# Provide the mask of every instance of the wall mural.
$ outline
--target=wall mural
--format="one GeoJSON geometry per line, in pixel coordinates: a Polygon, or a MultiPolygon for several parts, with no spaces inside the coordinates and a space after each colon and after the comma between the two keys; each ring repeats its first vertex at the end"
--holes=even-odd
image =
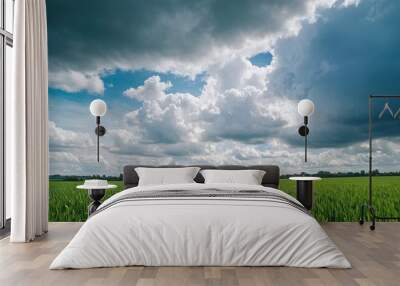
{"type": "MultiPolygon", "coordinates": [[[[119,176],[125,164],[279,164],[283,174],[328,172],[364,175],[368,167],[368,95],[377,92],[381,94],[400,94],[400,39],[398,35],[400,3],[388,0],[228,1],[105,1],[84,1],[76,5],[75,1],[54,0],[47,2],[49,51],[49,100],[50,178],[62,179],[68,176],[87,176],[96,175],[119,176]],[[304,164],[304,140],[296,132],[303,119],[297,112],[297,102],[307,97],[315,103],[316,109],[310,120],[308,163],[304,164]],[[95,120],[89,109],[90,101],[102,98],[107,104],[107,113],[100,121],[107,131],[100,141],[100,163],[97,162],[95,120]]],[[[374,167],[381,172],[397,172],[399,163],[399,122],[385,110],[383,101],[374,111],[381,119],[375,133],[374,167]]],[[[365,178],[351,178],[351,199],[345,193],[343,199],[357,205],[364,200],[365,178]]],[[[355,220],[356,214],[331,215],[317,208],[316,215],[320,220],[355,220]]],[[[333,190],[350,182],[341,177],[334,186],[323,180],[320,184],[333,190]]],[[[400,102],[388,102],[393,115],[400,108],[400,102]]],[[[63,217],[49,215],[55,220],[82,219],[67,214],[63,217]]],[[[73,184],[60,186],[51,181],[51,188],[73,189],[73,184]]],[[[282,188],[294,191],[292,182],[282,181],[282,188]]],[[[338,196],[334,192],[326,195],[328,201],[338,196]]],[[[339,202],[331,208],[342,208],[343,202],[339,202]]],[[[381,180],[396,180],[382,176],[381,180]]]]}

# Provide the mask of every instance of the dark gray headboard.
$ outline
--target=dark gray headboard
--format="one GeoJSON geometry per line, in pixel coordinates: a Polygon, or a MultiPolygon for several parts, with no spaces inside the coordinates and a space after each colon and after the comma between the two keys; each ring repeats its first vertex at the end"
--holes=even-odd
{"type": "MultiPolygon", "coordinates": [[[[201,168],[202,169],[218,169],[233,170],[254,169],[267,171],[262,180],[262,185],[267,187],[278,188],[279,184],[280,171],[278,166],[272,165],[254,165],[250,166],[230,165],[213,166],[209,165],[193,165],[201,168]]],[[[135,170],[136,167],[157,167],[159,168],[184,167],[186,166],[176,165],[153,166],[137,165],[126,165],[123,170],[123,175],[124,189],[134,187],[138,185],[139,178],[135,170]]],[[[204,183],[204,179],[200,173],[196,176],[195,181],[198,183],[204,183]]]]}

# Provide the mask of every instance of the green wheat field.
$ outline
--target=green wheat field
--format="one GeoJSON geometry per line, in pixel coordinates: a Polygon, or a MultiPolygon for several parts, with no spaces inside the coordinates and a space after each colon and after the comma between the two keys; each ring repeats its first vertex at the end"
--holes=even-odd
{"type": "MultiPolygon", "coordinates": [[[[320,222],[333,221],[359,221],[359,206],[368,199],[368,177],[347,177],[345,178],[325,178],[321,181],[316,182],[314,188],[314,204],[312,212],[315,218],[320,222]]],[[[75,187],[83,182],[78,181],[50,181],[49,208],[49,221],[85,221],[87,218],[87,207],[90,202],[86,190],[77,190],[75,187]]],[[[400,216],[400,176],[382,176],[380,177],[374,177],[374,204],[378,212],[378,216],[400,216]]],[[[280,189],[288,193],[295,197],[295,182],[283,178],[280,182],[280,189]]],[[[122,190],[123,185],[121,181],[113,181],[112,184],[118,185],[117,189],[111,191],[107,191],[105,198],[109,197],[113,194],[122,190]]]]}

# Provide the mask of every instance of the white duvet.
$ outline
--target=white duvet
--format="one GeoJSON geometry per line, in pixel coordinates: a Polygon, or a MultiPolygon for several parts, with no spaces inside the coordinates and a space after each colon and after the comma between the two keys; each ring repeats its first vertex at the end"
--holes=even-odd
{"type": "MultiPolygon", "coordinates": [[[[51,264],[49,269],[105,267],[136,265],[157,266],[278,266],[351,268],[350,264],[313,217],[289,205],[257,199],[206,198],[167,199],[163,198],[137,201],[126,201],[114,205],[89,218],[72,240],[51,264]]],[[[178,185],[148,186],[128,189],[115,195],[100,206],[127,193],[153,190],[201,190],[205,188],[214,188],[230,190],[265,190],[283,195],[295,201],[292,197],[278,190],[255,185],[207,184],[182,184],[178,185]]]]}

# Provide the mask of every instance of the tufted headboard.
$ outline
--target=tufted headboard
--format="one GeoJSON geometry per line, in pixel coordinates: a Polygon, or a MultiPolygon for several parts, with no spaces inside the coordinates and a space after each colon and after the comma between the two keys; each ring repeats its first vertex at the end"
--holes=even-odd
{"type": "MultiPolygon", "coordinates": [[[[262,180],[262,185],[267,187],[278,188],[279,184],[280,171],[278,166],[272,165],[254,165],[250,166],[230,165],[213,166],[211,165],[190,165],[192,166],[196,166],[202,169],[210,169],[233,170],[237,170],[254,169],[267,171],[262,180]]],[[[123,180],[125,189],[137,186],[138,184],[139,178],[135,170],[136,167],[155,167],[160,168],[183,167],[187,167],[180,165],[166,165],[160,166],[132,165],[128,165],[123,168],[123,180]]],[[[200,173],[194,179],[198,183],[204,183],[204,179],[200,173]]]]}

